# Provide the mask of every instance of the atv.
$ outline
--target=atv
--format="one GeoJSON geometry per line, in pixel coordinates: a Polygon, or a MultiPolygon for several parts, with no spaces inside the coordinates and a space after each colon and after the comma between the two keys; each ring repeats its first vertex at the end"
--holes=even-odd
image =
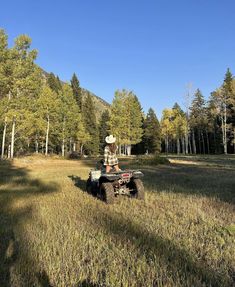
{"type": "Polygon", "coordinates": [[[124,195],[142,200],[144,200],[144,187],[142,182],[140,178],[144,176],[142,172],[138,170],[122,170],[117,172],[113,171],[106,173],[104,167],[100,169],[90,170],[88,181],[87,179],[86,189],[88,193],[99,198],[109,204],[113,203],[115,198],[119,195],[124,195]]]}

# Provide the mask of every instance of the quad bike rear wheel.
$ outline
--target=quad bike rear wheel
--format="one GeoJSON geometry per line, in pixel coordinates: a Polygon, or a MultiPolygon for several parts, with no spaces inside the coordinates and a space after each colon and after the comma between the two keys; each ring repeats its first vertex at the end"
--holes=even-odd
{"type": "Polygon", "coordinates": [[[140,200],[144,200],[145,196],[144,187],[142,181],[139,179],[134,179],[131,183],[131,187],[133,190],[131,193],[133,196],[134,197],[140,200]]]}
{"type": "Polygon", "coordinates": [[[106,183],[102,183],[101,188],[101,194],[102,198],[107,204],[111,204],[114,203],[115,193],[114,194],[114,189],[111,183],[109,182],[104,182],[106,183]]]}

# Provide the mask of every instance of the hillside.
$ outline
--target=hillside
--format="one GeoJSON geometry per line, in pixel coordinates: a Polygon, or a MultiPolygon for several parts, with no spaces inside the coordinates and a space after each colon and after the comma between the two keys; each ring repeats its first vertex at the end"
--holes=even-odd
{"type": "Polygon", "coordinates": [[[88,94],[89,93],[92,97],[94,104],[96,115],[96,119],[99,120],[101,115],[106,109],[110,109],[110,104],[106,102],[106,101],[101,98],[97,96],[91,92],[83,88],[82,87],[83,102],[84,100],[88,94]]]}
{"type": "MultiPolygon", "coordinates": [[[[101,98],[97,96],[93,93],[86,89],[82,88],[81,88],[82,90],[83,102],[89,93],[92,97],[94,104],[96,115],[96,119],[99,120],[101,115],[105,110],[110,108],[110,104],[101,98]]],[[[43,76],[45,77],[45,81],[49,75],[50,74],[41,68],[43,76]]],[[[61,80],[60,81],[62,85],[67,83],[61,80]]]]}

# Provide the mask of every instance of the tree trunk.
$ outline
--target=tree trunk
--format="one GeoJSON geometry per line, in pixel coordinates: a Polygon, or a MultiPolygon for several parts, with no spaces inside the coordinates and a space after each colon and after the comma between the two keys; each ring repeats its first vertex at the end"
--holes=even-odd
{"type": "Polygon", "coordinates": [[[234,127],[233,136],[233,141],[234,153],[235,155],[235,129],[234,127]]]}
{"type": "Polygon", "coordinates": [[[73,152],[72,151],[72,139],[70,137],[69,144],[69,153],[73,152]]]}
{"type": "Polygon", "coordinates": [[[182,153],[185,154],[186,154],[186,150],[185,146],[186,146],[185,142],[185,138],[182,136],[181,140],[182,144],[182,153]]]}
{"type": "Polygon", "coordinates": [[[65,118],[63,118],[63,122],[62,135],[62,144],[61,148],[62,152],[62,157],[66,156],[65,155],[65,118]]]}
{"type": "Polygon", "coordinates": [[[189,143],[188,138],[188,132],[186,132],[185,137],[185,150],[186,156],[188,153],[188,147],[189,143]]]}
{"type": "Polygon", "coordinates": [[[180,152],[180,141],[178,137],[177,139],[177,153],[179,156],[180,152]]]}
{"type": "Polygon", "coordinates": [[[49,115],[48,114],[47,121],[47,125],[46,136],[46,140],[45,153],[46,157],[48,154],[48,148],[49,134],[50,123],[49,119],[49,115]]]}
{"type": "Polygon", "coordinates": [[[9,144],[8,147],[8,159],[10,159],[11,153],[11,144],[9,144]]]}
{"type": "Polygon", "coordinates": [[[37,155],[38,153],[39,148],[38,137],[36,137],[35,144],[35,151],[37,155]]]}
{"type": "Polygon", "coordinates": [[[189,149],[189,153],[192,154],[192,147],[190,134],[188,138],[189,149]]]}
{"type": "Polygon", "coordinates": [[[122,146],[123,145],[119,144],[119,155],[123,154],[122,153],[122,146]]]}
{"type": "Polygon", "coordinates": [[[10,157],[12,160],[14,156],[14,149],[15,133],[15,122],[16,124],[15,115],[13,118],[12,129],[11,140],[11,144],[10,157]]]}
{"type": "Polygon", "coordinates": [[[167,155],[168,153],[169,146],[167,145],[169,145],[168,140],[168,136],[166,136],[165,139],[165,151],[167,155]]]}
{"type": "Polygon", "coordinates": [[[210,153],[210,148],[209,139],[208,132],[206,129],[206,135],[207,147],[207,151],[209,155],[210,153]]]}
{"type": "Polygon", "coordinates": [[[224,153],[227,154],[227,109],[225,104],[225,108],[224,123],[224,153]]]}
{"type": "Polygon", "coordinates": [[[199,154],[201,154],[201,139],[199,130],[197,131],[198,135],[198,144],[199,150],[199,154]]]}
{"type": "Polygon", "coordinates": [[[7,122],[6,118],[5,117],[4,128],[3,133],[2,144],[1,159],[5,158],[4,157],[5,143],[6,134],[7,122]]]}
{"type": "Polygon", "coordinates": [[[80,149],[81,157],[83,154],[83,144],[81,144],[80,149]]]}
{"type": "Polygon", "coordinates": [[[131,145],[127,145],[126,147],[127,155],[130,156],[131,154],[131,145]]]}
{"type": "Polygon", "coordinates": [[[196,154],[197,152],[195,140],[195,134],[193,129],[192,134],[193,148],[193,154],[196,154]]]}
{"type": "Polygon", "coordinates": [[[73,152],[76,152],[76,142],[74,142],[73,145],[73,152]]]}
{"type": "Polygon", "coordinates": [[[62,157],[64,157],[65,153],[65,141],[63,137],[62,142],[62,147],[61,145],[62,153],[62,157]]]}
{"type": "Polygon", "coordinates": [[[202,143],[203,149],[203,154],[205,154],[205,144],[203,132],[202,130],[201,132],[202,143]]]}

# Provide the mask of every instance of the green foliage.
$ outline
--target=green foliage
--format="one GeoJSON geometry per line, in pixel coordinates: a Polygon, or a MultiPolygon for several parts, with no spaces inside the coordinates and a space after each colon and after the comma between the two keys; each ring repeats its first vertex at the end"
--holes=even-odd
{"type": "Polygon", "coordinates": [[[133,92],[126,91],[125,89],[121,91],[116,91],[112,104],[111,108],[110,123],[110,129],[111,133],[115,135],[117,139],[118,144],[125,144],[130,145],[139,143],[141,141],[143,132],[142,127],[142,118],[143,116],[141,107],[137,97],[133,92]]]}
{"type": "Polygon", "coordinates": [[[190,108],[191,113],[190,114],[190,120],[191,126],[192,128],[203,129],[206,123],[205,103],[204,98],[200,90],[198,89],[197,89],[194,95],[194,98],[192,104],[190,108]]]}
{"type": "Polygon", "coordinates": [[[57,77],[53,74],[55,73],[50,73],[47,78],[47,83],[50,88],[58,94],[59,92],[62,88],[62,86],[60,80],[58,76],[57,77]]]}
{"type": "Polygon", "coordinates": [[[73,95],[76,101],[78,106],[80,109],[81,111],[82,107],[82,92],[81,90],[79,81],[75,73],[74,73],[71,80],[71,85],[73,93],[73,95]]]}
{"type": "Polygon", "coordinates": [[[54,151],[58,152],[62,149],[66,150],[69,145],[69,150],[78,144],[83,144],[89,140],[89,135],[85,130],[80,111],[74,98],[72,90],[70,86],[66,84],[62,85],[59,77],[51,73],[47,77],[46,83],[41,70],[34,62],[37,54],[36,50],[30,50],[31,39],[26,35],[21,35],[15,39],[15,44],[12,48],[8,48],[7,43],[7,35],[0,29],[0,37],[1,41],[0,48],[0,121],[1,126],[7,124],[6,128],[7,132],[5,140],[4,152],[9,144],[13,147],[14,143],[17,151],[32,151],[34,150],[44,152],[46,142],[48,141],[50,153],[54,151]],[[12,143],[12,123],[15,122],[15,130],[12,143]]]}
{"type": "Polygon", "coordinates": [[[50,152],[62,153],[80,148],[81,153],[84,145],[89,154],[97,154],[103,150],[104,138],[109,132],[115,135],[121,152],[130,154],[132,146],[135,153],[142,153],[147,150],[151,153],[159,153],[161,148],[164,152],[191,153],[235,153],[235,81],[229,68],[227,70],[222,85],[213,92],[207,104],[201,92],[197,89],[190,107],[185,113],[177,103],[171,108],[163,111],[160,127],[155,114],[150,109],[146,117],[143,113],[139,100],[133,92],[126,90],[116,91],[112,102],[111,111],[106,103],[80,87],[79,80],[74,72],[70,85],[65,84],[53,73],[48,74],[42,71],[35,63],[37,51],[31,48],[31,38],[26,35],[21,35],[16,38],[13,47],[8,48],[8,38],[4,30],[0,28],[0,135],[2,139],[4,152],[15,143],[16,151],[26,152],[39,151],[44,152],[45,146],[45,141],[49,140],[49,146],[50,152]],[[110,118],[108,112],[102,113],[105,109],[110,110],[110,118]],[[160,129],[162,142],[160,144],[160,129]],[[48,135],[49,128],[49,139],[45,139],[48,135]]]}
{"type": "Polygon", "coordinates": [[[103,154],[105,145],[106,145],[105,141],[105,137],[109,135],[110,128],[109,123],[110,119],[110,115],[108,110],[107,110],[102,113],[99,124],[99,138],[100,146],[99,148],[100,154],[103,154]]]}
{"type": "Polygon", "coordinates": [[[143,139],[145,150],[146,150],[150,153],[160,153],[161,149],[161,134],[160,125],[156,115],[153,109],[151,108],[150,108],[144,121],[143,128],[144,126],[144,134],[143,139]]]}
{"type": "Polygon", "coordinates": [[[96,155],[99,153],[99,135],[98,126],[96,120],[94,108],[94,105],[90,94],[88,94],[83,105],[82,110],[82,115],[84,123],[85,128],[90,137],[90,141],[85,144],[85,148],[87,153],[89,154],[96,155]]]}

